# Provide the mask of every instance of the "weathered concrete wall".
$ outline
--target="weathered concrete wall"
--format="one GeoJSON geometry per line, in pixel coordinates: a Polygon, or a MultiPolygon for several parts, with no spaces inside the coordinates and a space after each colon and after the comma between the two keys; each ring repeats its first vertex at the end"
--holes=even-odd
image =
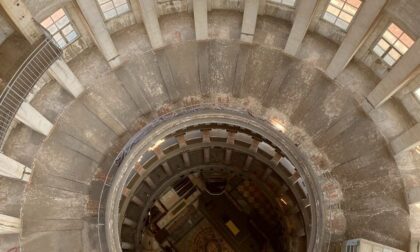
{"type": "Polygon", "coordinates": [[[3,81],[7,83],[11,79],[15,72],[24,61],[29,54],[30,54],[31,50],[30,44],[26,41],[24,37],[18,33],[12,33],[0,46],[0,77],[3,81]]]}
{"type": "Polygon", "coordinates": [[[420,2],[415,0],[402,0],[400,1],[396,0],[388,1],[386,8],[387,13],[400,24],[403,25],[402,29],[407,29],[408,33],[416,37],[420,37],[420,28],[418,24],[420,23],[420,18],[417,14],[420,7],[420,2]]]}
{"type": "MultiPolygon", "coordinates": [[[[404,203],[402,183],[395,164],[387,151],[385,142],[373,123],[357,109],[357,104],[344,87],[338,87],[313,66],[325,64],[324,53],[313,54],[308,49],[301,52],[302,63],[298,59],[288,71],[287,76],[279,85],[270,107],[277,112],[269,113],[282,115],[291,127],[291,138],[307,147],[310,142],[315,142],[321,156],[310,156],[323,170],[331,170],[343,190],[343,210],[348,222],[347,237],[361,236],[404,249],[409,238],[407,225],[394,225],[409,218],[404,203]],[[354,169],[353,160],[372,160],[357,164],[358,169],[354,169]],[[381,218],[387,218],[392,225],[380,223],[381,218]],[[343,121],[351,123],[339,127],[343,121]],[[358,174],[364,174],[362,181],[358,174]],[[379,171],[381,175],[378,184],[379,171]]],[[[83,96],[68,107],[62,93],[58,93],[50,87],[41,90],[38,97],[57,97],[49,101],[57,103],[58,110],[47,112],[50,103],[35,99],[34,103],[53,118],[58,114],[62,113],[54,131],[36,155],[33,182],[29,188],[24,210],[30,220],[24,222],[28,231],[23,237],[28,241],[24,247],[37,252],[37,232],[33,229],[46,217],[78,219],[61,224],[52,222],[45,225],[44,230],[58,229],[62,233],[76,236],[86,232],[83,219],[89,216],[89,186],[98,168],[98,164],[107,153],[112,153],[117,136],[107,120],[94,109],[85,106],[83,96]],[[54,207],[43,210],[44,216],[38,215],[34,210],[44,207],[37,204],[40,197],[54,207]],[[50,198],[44,190],[44,186],[53,187],[54,197],[50,198]],[[62,213],[71,204],[75,208],[67,214],[62,213]]],[[[199,97],[198,73],[197,66],[196,48],[191,40],[194,34],[191,16],[170,17],[180,25],[172,28],[162,18],[162,27],[167,43],[176,43],[164,50],[181,97],[192,97],[183,101],[198,102],[218,101],[235,104],[262,113],[265,109],[259,104],[264,98],[266,89],[282,61],[288,59],[281,51],[263,46],[252,46],[245,74],[245,81],[240,92],[243,102],[237,103],[230,95],[234,78],[234,71],[239,51],[239,44],[231,39],[239,39],[239,33],[233,29],[240,26],[240,15],[224,16],[227,12],[215,12],[210,18],[211,36],[220,39],[209,43],[209,82],[212,98],[206,101],[199,97]],[[174,32],[182,36],[173,36],[174,32]],[[178,64],[180,58],[184,64],[178,64]]],[[[109,112],[127,128],[136,127],[144,107],[138,103],[130,90],[137,90],[142,100],[156,110],[164,111],[189,104],[165,105],[168,95],[153,53],[149,52],[150,46],[143,28],[132,27],[114,34],[115,43],[126,62],[122,69],[112,73],[96,49],[89,49],[69,64],[80,80],[88,87],[88,92],[99,96],[109,112]]],[[[269,47],[279,46],[284,39],[284,35],[268,20],[261,20],[259,26],[266,28],[265,35],[276,30],[274,39],[263,39],[264,35],[260,35],[262,43],[266,42],[269,47]]],[[[318,37],[311,37],[303,48],[315,48],[329,52],[318,37]]],[[[54,238],[56,234],[48,231],[45,237],[52,248],[58,248],[54,238]]],[[[81,246],[84,242],[73,237],[72,242],[81,246]]],[[[365,82],[356,76],[354,81],[365,82]]]]}
{"type": "MultiPolygon", "coordinates": [[[[140,25],[134,25],[114,33],[112,37],[124,62],[120,69],[112,71],[96,47],[86,49],[68,64],[86,88],[86,93],[75,100],[53,82],[44,86],[31,103],[56,126],[48,139],[19,124],[13,131],[5,147],[5,153],[22,163],[34,168],[33,182],[26,188],[26,200],[24,206],[24,223],[23,246],[26,251],[57,251],[67,249],[93,251],[98,245],[95,226],[98,203],[98,181],[103,181],[106,170],[118,150],[132,134],[151,119],[170,110],[198,103],[218,103],[246,109],[264,118],[278,117],[284,120],[289,136],[308,157],[320,173],[330,171],[337,183],[328,194],[332,199],[332,205],[338,209],[335,239],[362,237],[407,250],[409,240],[408,215],[401,175],[387,148],[385,137],[397,136],[410,126],[410,115],[401,111],[401,107],[386,104],[380,110],[375,124],[362,112],[358,104],[378,82],[378,77],[371,69],[353,61],[335,82],[327,78],[320,69],[325,69],[337,48],[337,44],[311,32],[306,37],[296,59],[282,53],[291,24],[270,17],[258,18],[255,44],[250,47],[249,56],[245,63],[244,81],[239,88],[239,99],[231,96],[236,77],[235,71],[241,49],[239,41],[242,19],[241,12],[215,11],[209,12],[208,75],[209,98],[200,97],[198,57],[199,50],[195,38],[193,19],[189,13],[160,16],[160,26],[166,43],[171,45],[157,52],[152,51],[145,29],[140,25]],[[163,74],[172,76],[179,98],[177,103],[169,103],[171,95],[163,74]],[[162,73],[157,58],[163,55],[167,59],[169,72],[162,73]],[[346,222],[340,217],[344,214],[347,221],[346,235],[341,237],[346,222]],[[391,123],[397,117],[402,123],[391,123]],[[266,103],[268,92],[271,101],[266,103]],[[69,237],[65,242],[58,238],[69,237]]],[[[241,1],[227,1],[235,9],[241,9],[241,1]]],[[[17,189],[12,198],[18,198],[23,193],[17,189]]],[[[215,7],[222,2],[212,1],[215,7]]]]}

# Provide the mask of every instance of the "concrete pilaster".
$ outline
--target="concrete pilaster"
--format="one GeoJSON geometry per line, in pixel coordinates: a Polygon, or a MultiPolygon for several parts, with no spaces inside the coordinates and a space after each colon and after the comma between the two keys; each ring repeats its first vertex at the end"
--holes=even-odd
{"type": "Polygon", "coordinates": [[[295,63],[295,59],[292,57],[287,57],[285,56],[278,64],[278,68],[275,72],[272,79],[271,80],[266,92],[264,98],[262,102],[264,106],[269,107],[271,106],[272,102],[275,97],[279,92],[281,86],[291,70],[295,63]]]}
{"type": "Polygon", "coordinates": [[[3,234],[19,234],[21,229],[21,222],[19,218],[14,217],[6,215],[0,214],[0,235],[3,234]]]}
{"type": "Polygon", "coordinates": [[[22,0],[13,1],[9,0],[0,0],[0,4],[6,12],[10,18],[20,31],[27,40],[32,44],[41,38],[42,34],[36,24],[32,19],[32,15],[22,0]]]}
{"type": "Polygon", "coordinates": [[[205,96],[209,96],[210,94],[210,88],[208,84],[209,74],[209,45],[208,41],[199,41],[198,44],[197,48],[198,52],[197,51],[198,57],[198,68],[199,72],[200,90],[202,95],[205,96]]]}
{"type": "Polygon", "coordinates": [[[76,98],[84,91],[84,88],[77,77],[75,75],[69,67],[62,59],[58,59],[55,63],[51,65],[48,71],[49,73],[58,83],[62,87],[76,98]]]}
{"type": "Polygon", "coordinates": [[[154,0],[139,0],[142,15],[144,24],[150,41],[153,48],[155,49],[164,46],[164,43],[160,28],[156,9],[154,0]]]}
{"type": "Polygon", "coordinates": [[[196,39],[199,40],[204,40],[208,39],[208,27],[207,6],[207,0],[193,0],[194,19],[196,39]]]}
{"type": "Polygon", "coordinates": [[[32,171],[31,168],[27,167],[24,165],[5,155],[1,153],[0,154],[0,176],[8,177],[11,178],[21,180],[28,182],[32,171]]]}
{"type": "Polygon", "coordinates": [[[235,74],[235,79],[232,88],[232,95],[235,97],[240,97],[241,95],[241,91],[243,84],[245,81],[246,71],[248,63],[249,58],[252,50],[252,45],[247,43],[241,43],[240,48],[237,60],[235,74]]]}
{"type": "Polygon", "coordinates": [[[98,6],[95,0],[76,0],[86,20],[93,35],[95,41],[98,47],[109,64],[113,69],[121,65],[121,60],[117,50],[106,27],[98,6]]]}
{"type": "Polygon", "coordinates": [[[300,47],[305,36],[309,26],[315,9],[317,4],[317,0],[307,0],[303,1],[299,1],[296,9],[296,13],[293,25],[286,44],[285,48],[285,52],[291,55],[295,55],[300,47]]]}
{"type": "Polygon", "coordinates": [[[199,41],[197,49],[198,59],[199,77],[201,94],[205,96],[209,95],[210,91],[207,84],[209,67],[208,62],[209,58],[208,47],[208,42],[206,41],[208,38],[208,18],[207,14],[208,10],[208,0],[193,0],[193,4],[194,16],[195,27],[196,39],[199,41]]]}
{"type": "Polygon", "coordinates": [[[386,0],[366,0],[362,5],[357,16],[354,20],[350,27],[344,40],[337,51],[326,70],[326,73],[330,78],[335,79],[344,69],[351,60],[358,50],[365,39],[369,31],[386,2],[386,0]]]}
{"type": "Polygon", "coordinates": [[[252,43],[254,37],[256,25],[259,6],[259,0],[245,0],[245,4],[243,18],[241,34],[240,40],[244,42],[252,43]]]}
{"type": "Polygon", "coordinates": [[[102,100],[99,96],[93,93],[89,93],[88,95],[83,98],[85,98],[83,101],[86,107],[111,129],[113,130],[115,134],[120,135],[121,135],[128,130],[127,129],[123,122],[121,122],[121,121],[102,100]]]}
{"type": "Polygon", "coordinates": [[[141,114],[145,114],[151,111],[152,107],[146,92],[143,89],[144,85],[143,81],[137,73],[136,75],[136,69],[133,69],[133,66],[129,64],[126,64],[121,67],[115,71],[117,77],[128,94],[136,105],[140,113],[141,114]]]}
{"type": "Polygon", "coordinates": [[[16,115],[16,119],[17,119],[24,124],[35,131],[44,135],[47,136],[53,127],[53,124],[47,119],[28,103],[27,102],[23,102],[21,106],[16,115]]]}
{"type": "Polygon", "coordinates": [[[414,73],[416,69],[420,64],[420,40],[417,40],[413,45],[399,61],[393,66],[391,70],[378,84],[371,93],[367,96],[367,100],[373,108],[377,108],[385,102],[391,97],[399,90],[410,80],[414,73]]]}
{"type": "Polygon", "coordinates": [[[172,70],[168,61],[166,53],[166,51],[163,47],[163,49],[155,50],[155,53],[158,65],[166,90],[168,97],[173,101],[174,101],[178,100],[180,96],[180,91],[179,93],[178,88],[172,73],[172,70]]]}

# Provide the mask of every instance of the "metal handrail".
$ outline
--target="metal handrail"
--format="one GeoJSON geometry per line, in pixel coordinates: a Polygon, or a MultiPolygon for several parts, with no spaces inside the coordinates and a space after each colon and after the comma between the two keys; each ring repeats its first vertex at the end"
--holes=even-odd
{"type": "Polygon", "coordinates": [[[11,124],[22,103],[25,101],[26,97],[41,77],[56,60],[62,55],[62,51],[56,44],[53,38],[47,36],[31,53],[21,65],[10,80],[0,96],[0,149],[2,149],[11,124]]]}

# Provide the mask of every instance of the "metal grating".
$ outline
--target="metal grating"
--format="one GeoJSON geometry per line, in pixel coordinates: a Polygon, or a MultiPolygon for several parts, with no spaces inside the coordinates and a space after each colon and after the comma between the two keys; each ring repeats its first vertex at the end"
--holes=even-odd
{"type": "Polygon", "coordinates": [[[0,149],[3,147],[9,128],[17,112],[29,93],[37,82],[48,69],[62,54],[62,50],[54,43],[54,39],[50,37],[43,40],[34,50],[19,68],[8,83],[0,96],[0,149]]]}

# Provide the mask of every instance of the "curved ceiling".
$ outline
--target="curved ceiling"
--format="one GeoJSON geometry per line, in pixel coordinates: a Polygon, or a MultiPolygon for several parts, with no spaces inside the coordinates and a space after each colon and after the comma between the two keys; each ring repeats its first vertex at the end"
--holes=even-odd
{"type": "MultiPolygon", "coordinates": [[[[417,231],[418,174],[416,165],[419,157],[415,150],[419,105],[413,93],[418,87],[418,50],[410,50],[392,68],[374,54],[373,47],[391,22],[395,23],[418,43],[419,29],[417,1],[384,1],[376,19],[361,12],[354,19],[365,17],[372,20],[371,27],[343,67],[336,55],[347,55],[342,47],[349,46],[347,39],[359,35],[351,28],[344,32],[321,18],[329,1],[314,1],[314,13],[305,21],[300,0],[294,8],[269,1],[260,1],[258,18],[253,4],[246,1],[211,1],[205,14],[192,6],[193,1],[157,1],[153,8],[141,1],[131,1],[131,11],[104,23],[86,15],[85,2],[63,1],[40,5],[35,1],[19,2],[17,13],[26,5],[24,21],[31,16],[43,19],[48,14],[49,6],[64,7],[79,35],[77,40],[65,48],[60,67],[51,69],[33,89],[27,101],[34,110],[39,112],[38,123],[51,123],[51,129],[45,136],[33,130],[40,124],[32,125],[18,116],[3,148],[3,153],[33,171],[29,183],[1,177],[0,193],[4,195],[0,203],[0,214],[20,218],[19,235],[0,236],[0,248],[11,249],[20,247],[26,251],[99,251],[109,246],[99,238],[105,235],[104,223],[98,223],[98,217],[106,211],[101,202],[102,187],[111,185],[107,174],[123,145],[140,130],[157,118],[198,105],[216,105],[223,109],[237,109],[279,128],[307,158],[315,175],[329,179],[318,181],[327,209],[328,220],[324,225],[329,235],[331,249],[339,248],[346,239],[363,238],[404,250],[415,244],[417,231]],[[294,45],[289,38],[300,34],[292,32],[306,23],[310,30],[303,34],[296,53],[290,53],[294,45]],[[255,13],[254,31],[246,18],[255,13]],[[200,40],[204,27],[208,31],[206,39],[200,40]],[[149,15],[156,14],[157,30],[153,30],[156,26],[149,15]],[[81,88],[83,93],[75,95],[77,88],[81,88]],[[100,29],[93,24],[103,24],[100,29]]],[[[19,49],[31,42],[30,24],[25,28],[15,20],[7,1],[0,1],[3,7],[0,14],[22,31],[10,36],[0,46],[0,52],[8,58],[26,53],[19,49]]],[[[10,69],[10,64],[1,62],[0,69],[10,69]]],[[[371,7],[382,2],[366,1],[371,7]]]]}

